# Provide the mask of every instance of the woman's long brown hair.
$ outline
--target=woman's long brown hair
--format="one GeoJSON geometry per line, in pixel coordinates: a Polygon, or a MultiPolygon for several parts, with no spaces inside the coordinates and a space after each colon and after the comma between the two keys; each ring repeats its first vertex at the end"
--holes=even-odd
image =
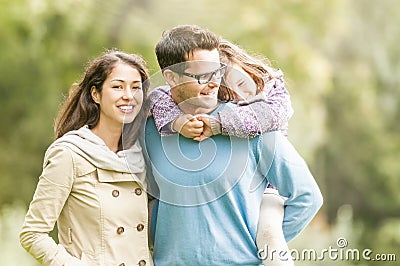
{"type": "MultiPolygon", "coordinates": [[[[83,78],[79,83],[75,83],[71,86],[68,97],[65,100],[61,108],[55,121],[54,131],[56,140],[69,131],[78,129],[87,124],[91,128],[95,127],[99,121],[100,113],[99,105],[94,102],[91,95],[91,88],[95,87],[100,94],[104,82],[113,69],[117,62],[122,62],[131,66],[138,70],[141,76],[144,101],[146,100],[147,90],[149,86],[149,76],[145,61],[141,56],[134,54],[130,54],[114,49],[105,52],[100,56],[90,61],[86,68],[83,78]]],[[[134,121],[129,126],[130,132],[130,136],[135,139],[139,133],[139,129],[140,125],[146,117],[147,111],[142,109],[134,121]]]]}

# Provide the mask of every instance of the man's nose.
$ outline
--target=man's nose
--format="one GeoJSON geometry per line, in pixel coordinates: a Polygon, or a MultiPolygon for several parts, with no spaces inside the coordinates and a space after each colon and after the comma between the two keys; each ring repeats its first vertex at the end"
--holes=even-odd
{"type": "Polygon", "coordinates": [[[207,83],[210,85],[215,86],[219,86],[221,83],[221,79],[223,78],[217,78],[215,74],[213,74],[209,82],[207,83]]]}
{"type": "Polygon", "coordinates": [[[211,88],[219,87],[220,85],[220,81],[214,81],[212,80],[208,82],[207,86],[211,88]]]}

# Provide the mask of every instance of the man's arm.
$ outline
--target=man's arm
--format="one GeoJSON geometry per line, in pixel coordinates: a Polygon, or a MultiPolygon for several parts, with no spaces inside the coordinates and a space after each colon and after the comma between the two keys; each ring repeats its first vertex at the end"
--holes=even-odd
{"type": "Polygon", "coordinates": [[[260,137],[260,141],[262,141],[259,165],[261,172],[266,176],[269,183],[277,188],[280,195],[286,197],[284,218],[283,223],[283,229],[286,241],[289,241],[299,234],[310,222],[322,205],[323,199],[319,188],[303,158],[299,154],[288,140],[281,132],[276,131],[264,134],[260,137]]]}

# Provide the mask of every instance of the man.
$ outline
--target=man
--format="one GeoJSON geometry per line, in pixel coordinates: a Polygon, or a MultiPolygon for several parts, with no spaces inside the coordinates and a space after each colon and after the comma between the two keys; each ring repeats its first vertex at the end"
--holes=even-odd
{"type": "MultiPolygon", "coordinates": [[[[286,198],[283,228],[286,240],[290,240],[300,232],[310,221],[322,204],[322,196],[306,164],[287,140],[280,132],[266,133],[252,139],[248,139],[217,135],[200,142],[174,135],[161,138],[153,121],[150,117],[146,125],[145,143],[144,147],[148,163],[148,175],[152,194],[159,199],[156,227],[154,234],[154,265],[259,265],[263,262],[259,258],[255,240],[258,222],[262,197],[268,182],[277,188],[280,194],[286,198]]],[[[225,66],[220,63],[218,49],[220,38],[212,32],[190,25],[182,25],[167,31],[156,46],[157,59],[170,90],[173,99],[184,113],[193,115],[206,113],[212,114],[226,108],[235,108],[233,104],[222,104],[217,100],[219,86],[225,66]]]]}

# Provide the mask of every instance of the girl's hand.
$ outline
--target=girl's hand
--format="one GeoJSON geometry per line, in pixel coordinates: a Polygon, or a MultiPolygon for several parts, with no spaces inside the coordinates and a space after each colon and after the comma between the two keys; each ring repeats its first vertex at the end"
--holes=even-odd
{"type": "Polygon", "coordinates": [[[196,116],[197,120],[203,122],[203,126],[202,130],[203,130],[200,135],[193,138],[193,139],[197,141],[201,141],[208,138],[213,135],[213,133],[211,129],[210,120],[211,119],[210,116],[203,114],[205,115],[198,115],[196,116]]]}
{"type": "Polygon", "coordinates": [[[185,137],[189,138],[193,138],[200,137],[203,131],[203,127],[204,123],[202,121],[198,120],[195,116],[188,114],[187,114],[177,118],[173,123],[173,130],[177,131],[178,132],[185,137]]]}

